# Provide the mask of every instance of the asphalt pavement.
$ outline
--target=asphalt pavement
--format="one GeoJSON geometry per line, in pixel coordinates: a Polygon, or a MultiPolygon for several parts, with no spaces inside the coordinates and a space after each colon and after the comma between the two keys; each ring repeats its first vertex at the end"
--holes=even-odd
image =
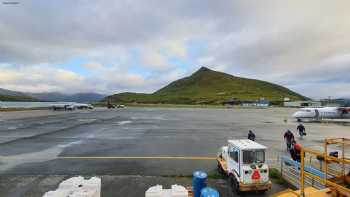
{"type": "MultiPolygon", "coordinates": [[[[0,190],[9,195],[22,179],[22,185],[27,185],[29,189],[12,196],[31,196],[29,192],[39,191],[32,196],[40,196],[42,189],[36,189],[40,184],[29,186],[26,181],[33,184],[30,177],[37,179],[54,179],[48,188],[55,187],[61,179],[77,175],[105,177],[106,185],[120,184],[123,177],[156,177],[143,180],[151,180],[152,185],[159,177],[160,182],[176,183],[177,179],[172,177],[186,176],[191,175],[194,170],[200,169],[212,174],[216,174],[216,163],[214,159],[220,146],[225,145],[228,139],[246,138],[249,128],[256,133],[258,142],[269,147],[267,154],[268,161],[271,165],[278,166],[278,159],[281,154],[285,154],[283,139],[283,132],[287,129],[295,130],[297,123],[289,118],[287,124],[283,120],[296,110],[294,109],[273,108],[265,109],[203,109],[126,108],[113,110],[99,109],[85,111],[63,112],[41,111],[0,113],[0,171],[1,179],[0,190]],[[18,181],[11,181],[11,177],[18,181]]],[[[306,130],[308,134],[306,138],[298,141],[305,146],[319,146],[325,137],[340,137],[349,136],[348,127],[335,124],[306,123],[306,130]]],[[[124,189],[124,196],[140,196],[135,194],[124,189]]],[[[109,189],[105,189],[104,196],[119,196],[111,193],[109,189]]],[[[221,179],[211,181],[218,182],[218,187],[221,179]]],[[[140,182],[145,187],[150,185],[140,182]]]]}

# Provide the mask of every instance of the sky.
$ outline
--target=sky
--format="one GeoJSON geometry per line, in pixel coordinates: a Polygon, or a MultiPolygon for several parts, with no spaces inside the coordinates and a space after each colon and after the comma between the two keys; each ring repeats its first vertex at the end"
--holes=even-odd
{"type": "Polygon", "coordinates": [[[152,92],[174,80],[187,76],[203,66],[237,76],[264,80],[282,85],[311,98],[340,97],[350,97],[350,0],[325,1],[313,0],[304,1],[300,0],[222,0],[218,1],[206,0],[178,0],[174,1],[154,0],[140,1],[134,0],[102,1],[70,0],[51,1],[43,0],[17,0],[17,4],[0,3],[0,88],[28,92],[50,92],[54,91],[70,93],[85,92],[96,92],[106,94],[125,92],[152,92]]]}

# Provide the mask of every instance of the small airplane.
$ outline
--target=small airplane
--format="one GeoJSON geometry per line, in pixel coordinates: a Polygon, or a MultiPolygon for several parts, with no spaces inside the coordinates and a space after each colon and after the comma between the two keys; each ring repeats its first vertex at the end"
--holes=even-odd
{"type": "Polygon", "coordinates": [[[75,106],[71,104],[52,104],[51,107],[54,111],[63,110],[67,111],[66,110],[72,111],[75,110],[75,106]]]}
{"type": "Polygon", "coordinates": [[[84,104],[80,103],[68,104],[60,103],[62,104],[52,104],[51,107],[54,111],[63,110],[68,111],[72,111],[76,109],[94,109],[94,107],[90,104],[84,104]]]}
{"type": "Polygon", "coordinates": [[[75,105],[74,103],[74,107],[77,109],[94,109],[94,107],[90,104],[76,103],[75,105]]]}
{"type": "Polygon", "coordinates": [[[315,121],[322,119],[346,119],[350,118],[350,107],[322,107],[320,108],[302,108],[298,111],[293,114],[292,116],[298,120],[300,122],[304,120],[315,121]]]}

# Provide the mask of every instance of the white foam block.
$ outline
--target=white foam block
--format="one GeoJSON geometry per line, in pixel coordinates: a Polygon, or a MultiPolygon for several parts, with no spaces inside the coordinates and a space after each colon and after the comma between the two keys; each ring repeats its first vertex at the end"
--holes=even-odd
{"type": "Polygon", "coordinates": [[[164,188],[160,185],[156,185],[156,186],[151,187],[145,192],[145,196],[148,197],[188,197],[188,192],[186,188],[180,185],[172,185],[171,189],[162,189],[164,188]]]}
{"type": "Polygon", "coordinates": [[[89,179],[84,179],[84,178],[80,176],[78,177],[73,177],[64,181],[60,183],[58,188],[54,191],[50,191],[45,193],[43,197],[96,197],[100,197],[101,195],[101,179],[96,177],[93,177],[89,179]]]}

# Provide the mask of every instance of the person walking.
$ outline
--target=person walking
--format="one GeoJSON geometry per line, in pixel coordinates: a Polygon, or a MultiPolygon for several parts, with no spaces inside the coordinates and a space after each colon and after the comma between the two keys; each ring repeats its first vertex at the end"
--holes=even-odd
{"type": "Polygon", "coordinates": [[[284,135],[284,139],[286,143],[287,148],[288,152],[291,148],[293,140],[294,142],[295,140],[293,133],[288,129],[285,133],[284,135]]]}
{"type": "Polygon", "coordinates": [[[306,136],[305,127],[301,124],[300,123],[297,127],[297,129],[299,132],[300,137],[302,140],[303,136],[306,136]]]}
{"type": "Polygon", "coordinates": [[[300,162],[301,160],[301,145],[297,143],[296,143],[292,146],[294,147],[290,149],[291,158],[295,161],[300,162]]]}
{"type": "Polygon", "coordinates": [[[248,139],[254,141],[255,141],[255,137],[256,137],[254,133],[250,130],[249,129],[248,135],[248,139]]]}

